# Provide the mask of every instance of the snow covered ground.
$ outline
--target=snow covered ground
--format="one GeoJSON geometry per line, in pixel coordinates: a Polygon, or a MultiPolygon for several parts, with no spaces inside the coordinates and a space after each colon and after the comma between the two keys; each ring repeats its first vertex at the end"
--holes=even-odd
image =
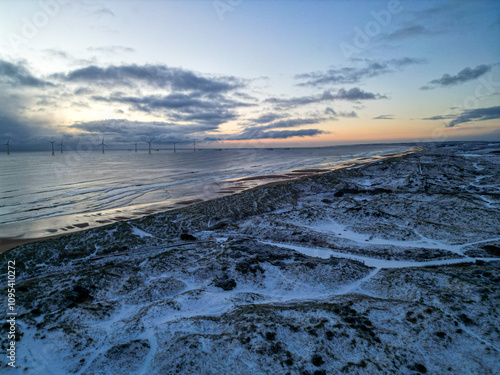
{"type": "MultiPolygon", "coordinates": [[[[429,145],[425,151],[352,169],[347,169],[231,196],[185,208],[20,247],[1,255],[4,260],[15,259],[20,272],[18,279],[18,324],[17,365],[27,374],[388,374],[496,374],[500,372],[499,282],[500,254],[500,155],[491,153],[500,147],[482,144],[429,145]]],[[[0,373],[18,373],[2,365],[0,373]]]]}

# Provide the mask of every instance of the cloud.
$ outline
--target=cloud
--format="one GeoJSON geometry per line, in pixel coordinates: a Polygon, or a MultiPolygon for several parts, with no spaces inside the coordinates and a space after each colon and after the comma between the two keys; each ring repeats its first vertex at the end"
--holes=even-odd
{"type": "Polygon", "coordinates": [[[234,77],[222,76],[209,78],[181,68],[171,68],[164,65],[128,65],[101,67],[93,65],[79,69],[63,74],[59,73],[52,75],[53,78],[68,82],[73,82],[98,85],[108,87],[115,87],[119,86],[132,87],[139,83],[145,84],[155,88],[168,88],[178,91],[198,91],[208,93],[215,93],[228,92],[245,86],[243,81],[234,77]]]}
{"type": "Polygon", "coordinates": [[[104,15],[115,17],[114,11],[113,13],[110,9],[103,7],[102,8],[92,12],[92,15],[102,16],[106,16],[104,15]]]}
{"type": "Polygon", "coordinates": [[[220,95],[210,96],[205,96],[196,92],[186,94],[182,93],[174,93],[166,95],[132,96],[125,96],[121,93],[115,93],[107,97],[101,96],[92,96],[91,98],[96,101],[111,103],[117,103],[129,105],[131,110],[149,113],[161,112],[171,120],[182,121],[196,121],[215,124],[220,124],[228,121],[237,119],[237,114],[232,110],[238,107],[252,106],[252,104],[232,100],[220,95]]]}
{"type": "Polygon", "coordinates": [[[265,102],[272,103],[279,107],[284,107],[286,108],[318,103],[338,100],[353,101],[366,100],[387,99],[387,96],[364,91],[357,87],[347,90],[343,88],[338,90],[336,94],[332,94],[330,90],[325,90],[321,95],[297,97],[287,99],[275,98],[275,97],[266,99],[265,102]]]}
{"type": "Polygon", "coordinates": [[[259,129],[270,129],[283,128],[298,127],[304,125],[316,124],[322,121],[324,119],[318,118],[307,118],[305,119],[299,118],[295,119],[291,119],[276,121],[264,126],[259,127],[259,129]]]}
{"type": "Polygon", "coordinates": [[[181,121],[185,122],[190,121],[194,121],[198,123],[204,123],[216,125],[222,124],[229,121],[238,119],[238,116],[234,112],[221,109],[215,109],[210,111],[193,111],[187,114],[173,114],[169,117],[173,120],[181,121]]]}
{"type": "MultiPolygon", "coordinates": [[[[306,125],[318,124],[327,119],[323,117],[309,117],[307,118],[291,118],[278,120],[270,122],[265,121],[266,125],[256,125],[248,126],[238,134],[232,135],[226,135],[226,140],[236,140],[267,139],[281,139],[295,137],[316,136],[314,135],[325,134],[323,130],[313,129],[287,130],[280,130],[286,128],[294,128],[306,125]]],[[[262,120],[266,120],[277,117],[272,114],[261,116],[262,120]]],[[[256,122],[249,122],[254,124],[256,122]]]]}
{"type": "Polygon", "coordinates": [[[250,119],[249,121],[254,123],[261,124],[268,123],[284,117],[286,117],[287,116],[277,114],[275,113],[269,113],[261,115],[257,118],[250,119]]]}
{"type": "Polygon", "coordinates": [[[365,100],[384,99],[388,98],[384,95],[376,94],[364,91],[359,88],[352,88],[348,90],[341,88],[337,93],[337,94],[333,96],[333,100],[345,100],[350,101],[365,100]]]}
{"type": "Polygon", "coordinates": [[[80,87],[75,90],[74,91],[74,95],[89,95],[94,93],[94,90],[87,87],[80,87]]]}
{"type": "Polygon", "coordinates": [[[100,96],[92,96],[91,98],[96,101],[112,103],[112,102],[116,103],[129,104],[136,110],[146,112],[151,112],[160,109],[171,109],[180,110],[193,107],[202,108],[207,108],[212,107],[211,103],[193,95],[181,94],[172,94],[161,96],[157,95],[143,96],[123,96],[122,93],[115,93],[108,97],[100,96]]]}
{"type": "Polygon", "coordinates": [[[447,87],[456,85],[470,81],[478,78],[490,71],[492,69],[492,65],[487,65],[483,64],[473,68],[467,67],[462,70],[455,75],[444,74],[441,78],[432,80],[426,85],[419,88],[422,90],[428,90],[436,88],[438,86],[443,87],[447,87]]]}
{"type": "Polygon", "coordinates": [[[449,119],[457,117],[453,115],[438,115],[430,117],[422,118],[422,120],[442,120],[449,119]]]}
{"type": "Polygon", "coordinates": [[[449,5],[454,5],[449,3],[447,4],[441,4],[434,6],[433,7],[411,12],[412,13],[419,19],[423,19],[431,17],[441,16],[445,10],[448,11],[452,10],[449,5]]]}
{"type": "MultiPolygon", "coordinates": [[[[246,87],[246,81],[233,77],[204,75],[180,68],[170,68],[164,65],[123,65],[102,67],[91,65],[66,72],[57,72],[50,76],[51,81],[45,81],[31,74],[24,64],[0,60],[0,88],[6,88],[0,91],[0,107],[4,116],[8,113],[15,119],[35,118],[44,120],[37,122],[41,132],[54,131],[49,129],[53,121],[60,121],[54,108],[73,108],[78,111],[90,111],[104,106],[95,106],[96,102],[108,106],[106,113],[114,113],[131,118],[139,112],[142,120],[146,116],[159,118],[162,124],[177,124],[180,128],[170,127],[171,138],[181,139],[193,131],[210,132],[218,132],[220,124],[240,119],[239,108],[257,106],[258,100],[244,95],[237,90],[246,87]],[[31,88],[43,89],[39,94],[31,88]],[[48,85],[58,89],[47,90],[48,85]]],[[[91,133],[98,126],[108,132],[117,124],[128,128],[133,122],[104,121],[94,123],[80,123],[72,128],[91,133]]],[[[49,54],[67,59],[72,58],[62,50],[45,50],[49,54]]],[[[10,132],[5,121],[0,129],[0,135],[10,132]]],[[[35,134],[34,127],[23,127],[22,132],[35,134]]],[[[143,123],[133,123],[142,129],[146,127],[143,123]]],[[[282,115],[275,115],[270,121],[278,120],[282,115]]],[[[112,134],[120,134],[115,127],[112,134]]],[[[61,127],[57,132],[64,132],[61,127]]]]}
{"type": "Polygon", "coordinates": [[[328,115],[332,115],[334,117],[339,117],[356,118],[358,117],[357,113],[353,111],[349,112],[342,111],[338,112],[333,109],[334,108],[328,107],[326,109],[325,107],[324,113],[328,115]]]}
{"type": "Polygon", "coordinates": [[[47,60],[52,64],[54,59],[58,59],[65,60],[69,65],[74,66],[83,66],[95,63],[95,57],[88,59],[77,58],[73,56],[69,53],[63,50],[56,48],[51,48],[49,49],[44,49],[43,51],[47,56],[47,60]]]}
{"type": "Polygon", "coordinates": [[[306,80],[305,82],[297,84],[297,86],[322,86],[330,84],[347,84],[358,83],[365,79],[393,72],[397,69],[401,69],[407,66],[417,64],[422,64],[426,62],[424,59],[406,57],[402,58],[382,61],[375,61],[367,59],[353,59],[353,62],[361,62],[365,65],[361,67],[344,67],[336,69],[331,69],[324,72],[315,72],[296,75],[295,78],[301,80],[306,80]]]}
{"type": "Polygon", "coordinates": [[[389,34],[385,35],[383,39],[390,41],[398,41],[411,38],[422,36],[430,35],[435,34],[430,31],[425,27],[416,23],[415,25],[407,26],[401,28],[389,34]]]}
{"type": "Polygon", "coordinates": [[[329,114],[335,116],[337,116],[337,113],[334,109],[330,107],[326,107],[324,111],[325,114],[329,114]]]}
{"type": "Polygon", "coordinates": [[[206,133],[218,128],[213,126],[198,124],[187,124],[183,125],[173,122],[165,122],[159,121],[155,122],[135,121],[131,121],[123,119],[107,119],[99,121],[78,122],[70,126],[70,128],[78,129],[90,133],[102,135],[106,136],[110,143],[130,143],[155,137],[155,143],[189,142],[197,138],[204,137],[206,133]]]}
{"type": "Polygon", "coordinates": [[[94,47],[89,47],[86,49],[90,52],[96,52],[108,54],[115,54],[128,53],[132,53],[136,50],[130,47],[129,47],[117,45],[112,45],[108,46],[94,47]]]}
{"type": "MultiPolygon", "coordinates": [[[[13,95],[0,91],[0,145],[4,144],[11,137],[11,149],[15,151],[37,148],[37,141],[42,135],[48,131],[46,123],[22,116],[19,112],[19,108],[23,108],[26,104],[23,96],[13,95]]],[[[3,151],[3,145],[0,149],[3,151]]]]}
{"type": "Polygon", "coordinates": [[[73,91],[75,95],[90,95],[91,100],[104,103],[126,105],[132,111],[162,116],[166,121],[176,121],[218,125],[238,118],[237,108],[257,105],[233,98],[246,96],[238,95],[238,89],[245,87],[246,83],[242,80],[234,77],[222,76],[208,77],[188,70],[177,68],[171,68],[164,65],[127,65],[100,67],[92,65],[65,73],[53,74],[53,78],[66,83],[85,84],[73,91]],[[124,90],[95,95],[96,91],[119,88],[124,90]],[[165,95],[165,89],[171,92],[165,95]]]}
{"type": "Polygon", "coordinates": [[[0,84],[7,84],[14,87],[39,87],[53,86],[51,82],[44,81],[33,76],[25,66],[20,63],[16,64],[4,60],[0,60],[0,84]]]}
{"type": "Polygon", "coordinates": [[[243,140],[266,139],[283,139],[295,137],[301,137],[314,136],[322,134],[326,134],[326,132],[318,129],[287,130],[265,130],[261,128],[251,128],[245,130],[239,134],[234,136],[230,136],[227,140],[243,140]]]}
{"type": "Polygon", "coordinates": [[[238,134],[232,135],[224,135],[220,137],[215,137],[206,133],[214,131],[217,128],[207,125],[193,124],[183,125],[173,122],[152,122],[130,121],[122,119],[106,119],[108,120],[83,122],[75,123],[69,127],[72,128],[82,130],[86,132],[105,136],[109,143],[128,144],[155,137],[155,143],[190,142],[197,139],[201,139],[207,141],[232,140],[273,139],[281,139],[295,137],[300,137],[313,136],[326,133],[324,131],[316,129],[288,130],[269,130],[268,127],[256,127],[248,128],[238,134]]]}
{"type": "Polygon", "coordinates": [[[430,7],[412,11],[409,12],[413,17],[414,22],[417,24],[423,23],[428,24],[432,24],[435,30],[439,31],[432,34],[449,33],[455,31],[461,31],[460,29],[466,27],[471,27],[478,26],[470,23],[471,16],[473,16],[476,10],[471,8],[466,0],[449,0],[437,2],[430,7]]]}
{"type": "Polygon", "coordinates": [[[464,123],[475,121],[482,121],[496,119],[500,119],[500,106],[493,106],[495,107],[480,108],[469,110],[464,111],[458,116],[447,124],[446,127],[453,127],[458,125],[464,123]]]}
{"type": "Polygon", "coordinates": [[[356,112],[352,111],[350,112],[340,112],[339,115],[340,117],[357,118],[358,116],[356,112]]]}
{"type": "Polygon", "coordinates": [[[380,115],[376,117],[372,118],[374,119],[379,120],[393,120],[394,118],[394,116],[390,114],[388,115],[380,115]]]}
{"type": "Polygon", "coordinates": [[[73,60],[73,58],[70,54],[65,51],[59,49],[53,48],[49,48],[51,49],[46,49],[43,51],[52,57],[57,57],[63,59],[69,60],[73,60]]]}
{"type": "Polygon", "coordinates": [[[2,145],[6,142],[8,138],[11,138],[11,142],[13,145],[17,143],[17,146],[12,146],[17,148],[18,150],[23,148],[33,137],[35,135],[39,135],[39,130],[36,125],[23,120],[23,119],[0,113],[0,133],[1,137],[0,142],[2,145]]]}
{"type": "MultiPolygon", "coordinates": [[[[45,133],[57,137],[64,136],[69,148],[86,137],[93,138],[105,135],[107,143],[128,144],[133,141],[155,137],[157,142],[180,142],[196,140],[223,139],[231,140],[274,139],[315,136],[325,134],[325,130],[302,128],[340,117],[357,117],[355,112],[327,110],[324,114],[319,112],[302,117],[291,117],[286,111],[266,112],[254,118],[243,120],[246,128],[236,134],[221,134],[219,125],[241,119],[240,109],[263,104],[256,99],[244,94],[249,81],[229,76],[204,75],[180,68],[171,68],[165,65],[121,65],[99,66],[91,64],[82,68],[52,74],[47,82],[31,74],[24,64],[16,64],[0,60],[0,82],[10,87],[0,97],[5,99],[2,104],[4,120],[0,124],[0,136],[14,135],[18,139],[38,139],[39,148],[45,149],[45,133]],[[64,127],[53,127],[53,121],[59,121],[54,111],[55,107],[89,111],[104,106],[108,107],[106,113],[114,113],[117,118],[98,121],[82,121],[69,126],[70,132],[64,127]],[[25,90],[13,95],[11,87],[34,87],[43,88],[40,92],[25,90]],[[153,120],[135,121],[133,116],[140,113],[141,119],[153,116],[153,120]],[[39,121],[27,120],[29,114],[32,118],[45,119],[39,121]],[[70,135],[76,130],[83,132],[78,136],[70,135]],[[48,84],[58,89],[46,90],[48,84]],[[4,110],[11,107],[11,113],[4,110]],[[18,133],[14,134],[13,129],[17,129],[18,133]]],[[[365,91],[357,87],[348,89],[341,88],[335,92],[327,90],[321,94],[287,99],[269,98],[267,102],[289,107],[339,100],[352,101],[380,99],[386,96],[365,91]]],[[[72,57],[61,50],[45,50],[51,55],[67,59],[72,57]]]]}

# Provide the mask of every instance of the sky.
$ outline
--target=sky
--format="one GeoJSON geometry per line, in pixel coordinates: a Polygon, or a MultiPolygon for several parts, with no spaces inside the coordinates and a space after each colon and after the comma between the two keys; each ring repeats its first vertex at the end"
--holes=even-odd
{"type": "Polygon", "coordinates": [[[294,1],[224,0],[109,1],[79,0],[5,0],[0,2],[0,140],[14,150],[43,150],[51,147],[49,141],[63,142],[69,148],[93,147],[104,139],[111,148],[123,148],[152,139],[158,148],[195,143],[200,147],[302,147],[365,143],[455,141],[500,141],[500,1],[388,0],[383,1],[331,0],[294,1]]]}

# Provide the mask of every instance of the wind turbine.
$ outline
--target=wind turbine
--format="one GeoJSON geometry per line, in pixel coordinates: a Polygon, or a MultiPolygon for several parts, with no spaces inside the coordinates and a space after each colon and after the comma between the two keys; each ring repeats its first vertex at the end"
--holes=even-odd
{"type": "Polygon", "coordinates": [[[151,138],[151,140],[147,141],[144,142],[148,143],[149,147],[149,154],[151,154],[151,145],[152,141],[156,138],[155,137],[151,138]]]}
{"type": "Polygon", "coordinates": [[[7,147],[7,155],[10,155],[10,139],[11,139],[9,136],[7,143],[5,144],[7,147]]]}
{"type": "Polygon", "coordinates": [[[173,150],[175,154],[176,151],[176,142],[174,142],[173,145],[174,145],[174,149],[173,150]]]}
{"type": "Polygon", "coordinates": [[[193,141],[193,150],[195,153],[196,149],[196,143],[197,142],[193,141]]]}
{"type": "Polygon", "coordinates": [[[62,139],[59,145],[60,145],[60,151],[62,155],[63,151],[65,148],[63,144],[63,139],[62,139]]]}
{"type": "Polygon", "coordinates": [[[135,152],[137,152],[137,143],[135,143],[135,152]]]}
{"type": "Polygon", "coordinates": [[[106,153],[104,151],[104,147],[108,147],[109,148],[104,142],[104,138],[103,136],[101,144],[97,145],[102,147],[102,154],[106,153]]]}
{"type": "Polygon", "coordinates": [[[54,145],[54,143],[57,141],[50,141],[52,145],[52,156],[55,156],[54,145]]]}

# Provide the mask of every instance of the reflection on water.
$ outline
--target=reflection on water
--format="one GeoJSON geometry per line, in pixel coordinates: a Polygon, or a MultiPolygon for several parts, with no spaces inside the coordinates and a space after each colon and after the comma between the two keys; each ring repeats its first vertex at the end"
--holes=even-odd
{"type": "Polygon", "coordinates": [[[152,152],[109,151],[105,155],[98,152],[67,152],[53,156],[48,152],[21,152],[0,156],[0,237],[13,237],[20,236],[32,238],[73,231],[139,216],[229,194],[274,181],[286,180],[295,174],[290,171],[335,167],[353,159],[404,151],[410,147],[401,145],[361,145],[321,148],[276,149],[237,149],[170,152],[166,151],[152,152]],[[262,179],[255,176],[281,174],[273,179],[262,179]]]}

